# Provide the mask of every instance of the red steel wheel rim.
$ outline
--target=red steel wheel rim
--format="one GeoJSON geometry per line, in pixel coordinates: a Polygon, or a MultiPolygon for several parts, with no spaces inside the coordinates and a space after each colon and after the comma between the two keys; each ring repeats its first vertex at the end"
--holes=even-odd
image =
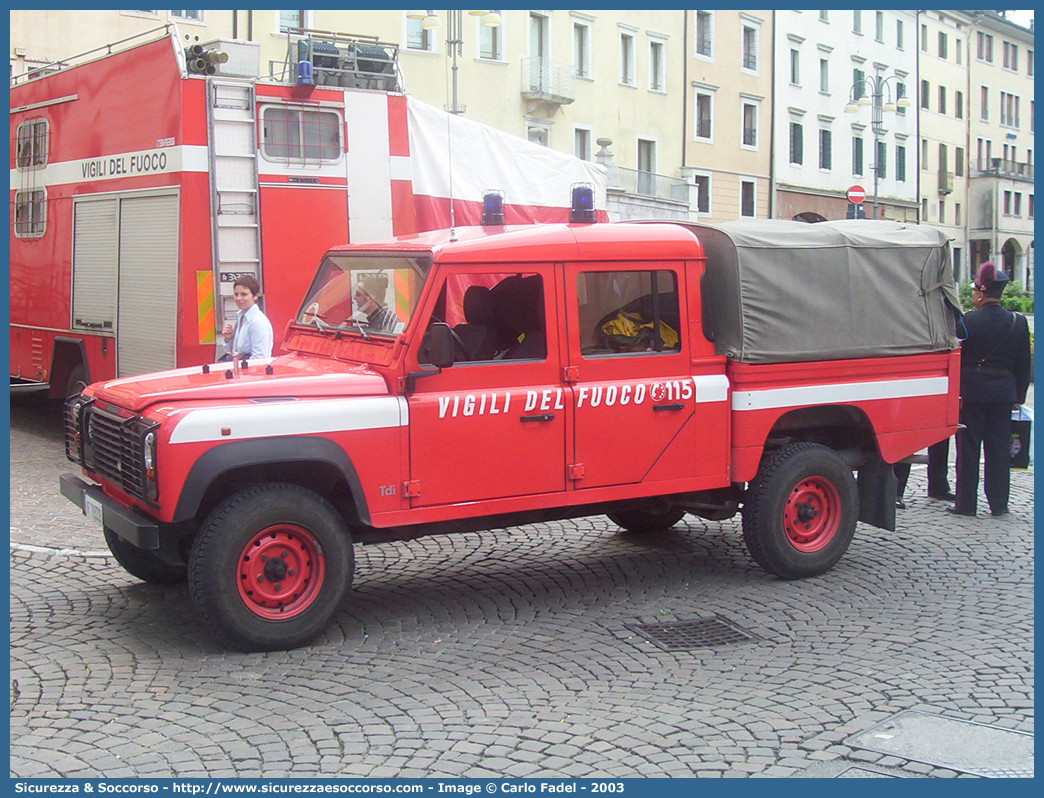
{"type": "Polygon", "coordinates": [[[297,525],[279,524],[267,528],[256,534],[245,546],[238,561],[236,577],[239,595],[249,610],[256,615],[267,620],[280,620],[293,617],[305,611],[316,599],[324,579],[324,563],[320,545],[311,533],[297,525]]]}
{"type": "Polygon", "coordinates": [[[788,541],[797,550],[808,553],[818,551],[830,543],[839,528],[841,507],[839,492],[830,480],[821,476],[808,476],[795,486],[788,497],[783,514],[783,522],[788,541]]]}

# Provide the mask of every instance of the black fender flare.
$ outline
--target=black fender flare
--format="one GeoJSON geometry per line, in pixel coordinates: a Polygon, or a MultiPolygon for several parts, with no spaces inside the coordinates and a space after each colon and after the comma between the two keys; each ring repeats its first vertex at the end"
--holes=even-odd
{"type": "Polygon", "coordinates": [[[223,444],[207,451],[194,463],[182,487],[172,521],[176,523],[193,519],[210,485],[224,473],[246,466],[308,461],[329,463],[343,475],[349,487],[360,521],[368,525],[370,520],[366,499],[360,480],[348,455],[341,447],[326,438],[310,436],[285,436],[234,441],[223,444]]]}

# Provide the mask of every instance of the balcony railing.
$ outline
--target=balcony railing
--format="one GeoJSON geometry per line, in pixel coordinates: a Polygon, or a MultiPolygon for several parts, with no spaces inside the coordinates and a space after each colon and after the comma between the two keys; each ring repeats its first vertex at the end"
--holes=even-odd
{"type": "Polygon", "coordinates": [[[1035,177],[1033,164],[1016,162],[1011,160],[998,158],[980,158],[975,166],[977,173],[972,176],[984,176],[1017,177],[1031,180],[1035,177]]]}
{"type": "Polygon", "coordinates": [[[947,171],[941,169],[938,173],[938,194],[947,194],[952,193],[954,186],[954,173],[947,171]]]}
{"type": "Polygon", "coordinates": [[[630,169],[619,167],[619,187],[627,193],[654,198],[671,200],[681,202],[688,202],[689,196],[689,185],[684,179],[665,176],[649,172],[630,169]]]}
{"type": "Polygon", "coordinates": [[[564,104],[572,103],[575,98],[575,78],[574,69],[571,64],[557,63],[545,58],[527,58],[522,60],[522,95],[524,99],[564,104]]]}

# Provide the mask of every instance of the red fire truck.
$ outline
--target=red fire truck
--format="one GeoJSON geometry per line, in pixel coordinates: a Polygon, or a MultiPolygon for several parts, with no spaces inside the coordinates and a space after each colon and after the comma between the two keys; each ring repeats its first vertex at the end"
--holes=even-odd
{"type": "Polygon", "coordinates": [[[296,78],[298,57],[307,68],[300,83],[259,77],[259,47],[255,43],[226,40],[184,46],[175,30],[99,57],[11,86],[11,316],[10,365],[13,390],[47,390],[56,397],[75,393],[88,382],[216,360],[222,339],[214,333],[236,313],[231,294],[235,277],[248,272],[260,280],[278,346],[317,261],[330,246],[477,222],[482,191],[494,185],[504,192],[508,223],[566,221],[570,184],[583,181],[595,185],[598,207],[604,209],[604,172],[596,166],[421,104],[399,92],[396,46],[372,40],[328,35],[302,38],[289,63],[296,78]]]}
{"type": "Polygon", "coordinates": [[[188,582],[193,600],[208,626],[227,644],[250,650],[304,645],[323,631],[349,592],[355,544],[598,514],[637,534],[667,530],[688,513],[720,521],[743,509],[743,536],[753,558],[770,573],[789,579],[819,575],[832,568],[849,546],[859,520],[890,530],[896,524],[894,463],[956,431],[959,361],[952,309],[956,304],[948,243],[936,229],[871,221],[806,224],[779,221],[702,227],[673,224],[566,224],[466,227],[331,249],[322,259],[283,341],[287,354],[272,359],[189,368],[94,384],[67,403],[67,453],[87,476],[63,475],[62,492],[102,526],[111,551],[126,570],[147,582],[188,582]],[[356,284],[379,276],[403,287],[404,311],[392,328],[373,325],[351,302],[356,284]]]}

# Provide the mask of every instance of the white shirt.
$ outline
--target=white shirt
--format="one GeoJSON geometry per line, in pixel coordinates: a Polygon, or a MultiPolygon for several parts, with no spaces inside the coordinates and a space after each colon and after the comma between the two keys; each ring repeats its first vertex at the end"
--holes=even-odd
{"type": "Polygon", "coordinates": [[[237,312],[235,328],[232,341],[226,342],[225,347],[226,351],[234,351],[243,357],[252,359],[265,358],[271,357],[273,345],[273,330],[270,322],[258,306],[254,303],[245,313],[241,311],[237,312]]]}

